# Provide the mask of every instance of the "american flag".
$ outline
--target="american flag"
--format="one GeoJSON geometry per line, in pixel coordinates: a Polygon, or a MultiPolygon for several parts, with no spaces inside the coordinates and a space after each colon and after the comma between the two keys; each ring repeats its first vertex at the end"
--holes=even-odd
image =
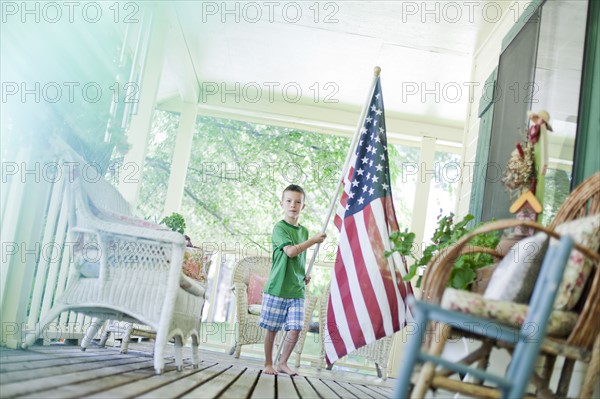
{"type": "Polygon", "coordinates": [[[343,178],[344,190],[334,221],[340,232],[336,261],[330,287],[331,293],[328,305],[325,333],[325,344],[326,360],[328,364],[365,345],[398,331],[413,319],[405,300],[412,291],[410,283],[404,282],[402,276],[408,272],[397,252],[390,258],[385,258],[384,251],[390,250],[390,233],[398,230],[392,198],[383,101],[380,82],[378,77],[367,115],[361,130],[357,148],[351,159],[349,172],[343,178]]]}

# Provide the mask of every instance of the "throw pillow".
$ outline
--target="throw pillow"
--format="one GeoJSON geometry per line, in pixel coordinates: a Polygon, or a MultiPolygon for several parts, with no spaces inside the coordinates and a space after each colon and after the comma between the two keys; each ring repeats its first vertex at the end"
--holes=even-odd
{"type": "Polygon", "coordinates": [[[533,236],[527,237],[517,242],[500,262],[496,268],[484,293],[484,297],[490,299],[520,303],[528,303],[533,291],[534,287],[548,243],[547,235],[543,233],[539,233],[533,236]]]}
{"type": "MultiPolygon", "coordinates": [[[[566,310],[572,309],[578,302],[593,266],[592,261],[575,249],[571,251],[562,282],[554,305],[555,309],[566,310]]],[[[600,213],[587,217],[566,222],[556,227],[556,231],[562,235],[568,235],[577,243],[594,251],[598,251],[600,244],[600,213]]],[[[552,239],[550,245],[558,245],[558,240],[552,239]]]]}
{"type": "Polygon", "coordinates": [[[201,248],[191,247],[187,247],[184,254],[184,259],[183,266],[182,270],[185,275],[193,279],[198,281],[203,284],[206,283],[206,276],[204,272],[203,265],[203,252],[201,248]]]}
{"type": "Polygon", "coordinates": [[[261,276],[252,272],[249,276],[248,289],[248,294],[247,292],[248,300],[248,305],[262,304],[262,296],[264,287],[268,279],[268,276],[261,276]]]}

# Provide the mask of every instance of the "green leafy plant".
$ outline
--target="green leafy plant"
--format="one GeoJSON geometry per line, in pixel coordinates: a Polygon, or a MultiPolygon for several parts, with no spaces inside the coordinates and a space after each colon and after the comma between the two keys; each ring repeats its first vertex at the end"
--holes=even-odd
{"type": "Polygon", "coordinates": [[[184,217],[180,213],[173,212],[172,214],[163,218],[159,223],[164,224],[172,230],[181,233],[179,234],[184,234],[186,226],[184,217]]]}
{"type": "MultiPolygon", "coordinates": [[[[468,213],[461,221],[454,223],[454,213],[444,216],[438,216],[438,222],[430,243],[426,246],[421,254],[414,242],[415,234],[406,229],[402,232],[398,231],[390,236],[393,246],[392,250],[385,253],[389,257],[392,253],[397,252],[415,260],[403,280],[408,281],[415,277],[419,267],[426,266],[437,253],[455,243],[463,236],[481,225],[481,224],[468,229],[467,225],[474,217],[468,213]]],[[[477,269],[493,263],[493,258],[490,254],[475,253],[464,255],[458,258],[453,267],[450,278],[449,285],[454,288],[467,290],[475,278],[477,269]]],[[[469,243],[471,245],[495,249],[500,239],[496,231],[475,236],[469,243]]],[[[417,288],[421,284],[421,277],[417,282],[417,288]]]]}

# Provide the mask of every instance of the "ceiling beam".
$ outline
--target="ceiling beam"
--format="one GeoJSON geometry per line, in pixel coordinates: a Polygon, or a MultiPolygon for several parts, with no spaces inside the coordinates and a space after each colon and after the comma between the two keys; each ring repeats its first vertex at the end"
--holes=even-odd
{"type": "Polygon", "coordinates": [[[176,83],[179,95],[183,102],[197,104],[199,96],[199,79],[196,73],[183,31],[175,7],[169,7],[168,26],[169,45],[166,50],[166,62],[176,78],[176,83]]]}
{"type": "MultiPolygon", "coordinates": [[[[299,102],[294,104],[281,103],[275,101],[269,104],[225,103],[217,101],[207,101],[198,103],[198,115],[245,121],[255,123],[273,125],[327,134],[332,134],[351,137],[354,132],[360,112],[359,108],[325,107],[319,104],[312,105],[299,102]]],[[[409,145],[419,146],[423,137],[432,137],[444,142],[444,147],[460,149],[462,143],[464,127],[454,121],[449,121],[445,124],[437,121],[433,122],[430,118],[414,116],[407,117],[396,113],[386,113],[386,123],[388,138],[392,143],[401,143],[409,145]]],[[[181,109],[181,99],[174,96],[171,100],[161,102],[157,107],[166,111],[177,112],[181,109]]]]}

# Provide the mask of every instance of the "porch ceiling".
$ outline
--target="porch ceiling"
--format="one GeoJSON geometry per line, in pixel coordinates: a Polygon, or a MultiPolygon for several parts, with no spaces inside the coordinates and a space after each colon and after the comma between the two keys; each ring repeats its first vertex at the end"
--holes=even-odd
{"type": "Polygon", "coordinates": [[[198,101],[200,110],[210,114],[211,109],[227,108],[247,112],[261,112],[294,117],[312,117],[326,124],[354,124],[365,98],[375,65],[380,65],[387,117],[405,121],[432,123],[454,128],[459,140],[468,105],[473,52],[495,24],[484,20],[484,9],[491,16],[502,7],[501,13],[505,13],[510,2],[478,2],[471,9],[432,2],[385,1],[371,2],[345,1],[341,2],[292,2],[254,3],[180,2],[173,5],[169,20],[169,43],[179,42],[178,46],[169,47],[159,90],[159,104],[198,101]],[[337,114],[345,111],[352,115],[352,120],[337,114]],[[224,88],[230,93],[223,96],[219,91],[224,88]],[[269,99],[270,89],[275,96],[269,99]],[[297,102],[296,93],[302,93],[297,102]]]}

